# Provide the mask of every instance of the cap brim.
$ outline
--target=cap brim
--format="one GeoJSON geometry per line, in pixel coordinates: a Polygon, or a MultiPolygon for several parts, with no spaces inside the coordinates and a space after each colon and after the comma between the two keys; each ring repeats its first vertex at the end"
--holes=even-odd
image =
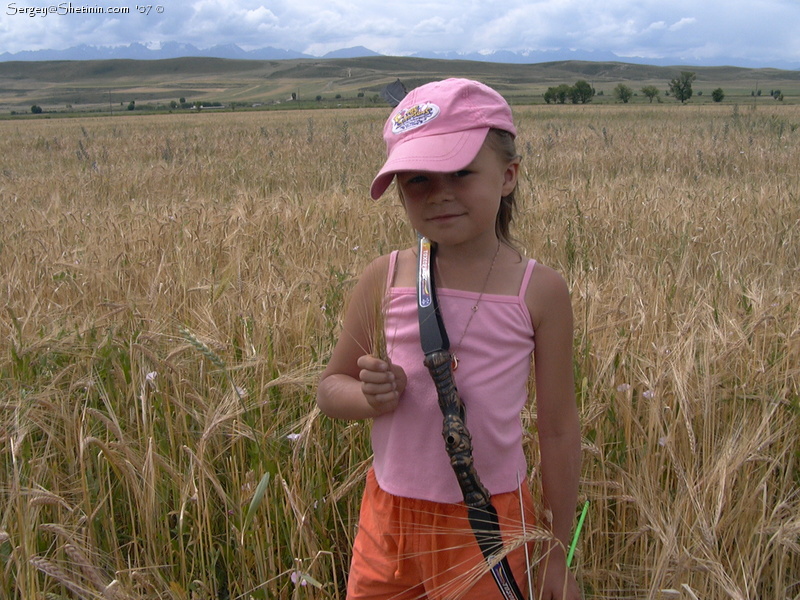
{"type": "Polygon", "coordinates": [[[400,172],[416,171],[439,172],[443,173],[459,171],[471,163],[480,150],[489,131],[488,126],[448,134],[432,135],[407,139],[393,148],[390,156],[372,182],[370,193],[373,200],[379,199],[390,185],[395,175],[400,172]]]}

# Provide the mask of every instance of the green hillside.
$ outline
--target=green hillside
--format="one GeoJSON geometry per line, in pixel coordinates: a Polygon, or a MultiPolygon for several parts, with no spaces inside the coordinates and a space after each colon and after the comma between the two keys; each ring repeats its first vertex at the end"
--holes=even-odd
{"type": "Polygon", "coordinates": [[[789,101],[800,96],[800,71],[722,67],[661,67],[613,62],[564,61],[524,65],[380,56],[350,59],[305,59],[282,61],[262,61],[191,58],[150,61],[122,60],[83,61],[12,62],[0,63],[0,114],[15,111],[26,112],[34,103],[50,111],[89,110],[126,105],[132,101],[139,105],[166,105],[181,98],[190,101],[271,105],[294,97],[301,101],[346,101],[358,98],[373,98],[384,85],[399,78],[410,88],[433,79],[456,76],[477,78],[497,88],[511,99],[522,102],[541,101],[541,94],[550,86],[586,79],[603,95],[597,99],[611,102],[614,85],[624,83],[637,91],[642,85],[653,84],[665,91],[668,81],[685,69],[697,73],[695,89],[701,92],[723,87],[730,99],[751,96],[760,89],[766,96],[772,89],[780,89],[789,101]]]}

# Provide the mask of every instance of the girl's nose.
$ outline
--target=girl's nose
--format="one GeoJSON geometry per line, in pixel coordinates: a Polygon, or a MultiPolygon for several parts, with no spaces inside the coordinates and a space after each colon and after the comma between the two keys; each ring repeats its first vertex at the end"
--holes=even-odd
{"type": "Polygon", "coordinates": [[[451,200],[454,198],[454,191],[449,178],[445,175],[438,175],[431,178],[430,192],[428,196],[428,202],[439,202],[451,200]]]}

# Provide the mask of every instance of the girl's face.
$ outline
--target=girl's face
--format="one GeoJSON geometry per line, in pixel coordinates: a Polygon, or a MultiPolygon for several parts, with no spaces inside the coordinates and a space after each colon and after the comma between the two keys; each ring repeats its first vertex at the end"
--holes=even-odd
{"type": "Polygon", "coordinates": [[[400,172],[396,175],[404,205],[412,226],[423,235],[440,244],[457,245],[473,241],[495,239],[495,222],[502,197],[511,193],[516,186],[519,164],[519,158],[506,164],[489,144],[485,143],[474,160],[462,170],[452,173],[444,173],[425,171],[400,172]]]}

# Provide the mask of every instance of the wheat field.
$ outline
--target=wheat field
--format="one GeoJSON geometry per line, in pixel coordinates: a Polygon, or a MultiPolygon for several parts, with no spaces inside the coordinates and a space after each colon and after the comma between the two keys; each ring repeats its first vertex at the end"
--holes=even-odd
{"type": "MultiPolygon", "coordinates": [[[[414,242],[394,193],[375,203],[368,199],[368,184],[382,161],[381,127],[388,109],[140,116],[0,122],[0,327],[0,598],[162,598],[177,599],[342,598],[364,475],[369,464],[368,423],[333,422],[319,414],[314,403],[316,379],[336,339],[349,291],[362,268],[377,255],[414,242]]],[[[560,270],[570,283],[576,320],[575,366],[584,455],[579,502],[591,502],[573,565],[587,598],[800,599],[800,107],[769,104],[664,106],[515,106],[523,168],[514,236],[527,254],[560,270]]],[[[536,492],[536,447],[532,408],[529,452],[536,492]]]]}

